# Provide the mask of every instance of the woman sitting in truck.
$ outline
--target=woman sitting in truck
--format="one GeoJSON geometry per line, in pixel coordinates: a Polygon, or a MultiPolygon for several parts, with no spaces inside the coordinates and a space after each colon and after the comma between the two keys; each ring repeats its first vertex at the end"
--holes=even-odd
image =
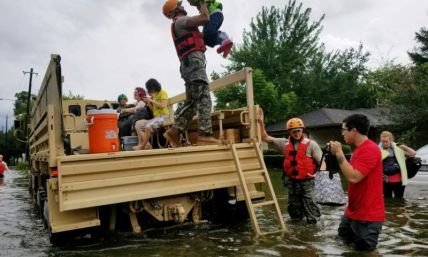
{"type": "Polygon", "coordinates": [[[150,108],[147,108],[147,104],[144,99],[146,99],[147,95],[145,89],[141,87],[136,87],[134,91],[134,98],[136,102],[134,106],[129,108],[124,108],[120,110],[120,114],[129,113],[133,114],[132,117],[132,124],[131,128],[133,127],[138,120],[146,119],[150,119],[154,116],[150,108]]]}
{"type": "Polygon", "coordinates": [[[151,97],[145,97],[144,100],[148,105],[153,112],[153,118],[140,120],[136,122],[135,127],[139,140],[139,144],[132,149],[136,150],[150,149],[149,140],[154,130],[160,128],[163,122],[168,121],[169,117],[168,100],[168,96],[166,91],[161,89],[161,85],[156,79],[150,78],[146,83],[146,88],[148,93],[151,97]]]}
{"type": "Polygon", "coordinates": [[[120,112],[123,113],[135,113],[140,110],[140,109],[145,108],[146,104],[143,99],[144,98],[147,96],[146,91],[141,87],[136,87],[134,91],[134,98],[136,101],[135,106],[128,108],[121,108],[120,112]]]}

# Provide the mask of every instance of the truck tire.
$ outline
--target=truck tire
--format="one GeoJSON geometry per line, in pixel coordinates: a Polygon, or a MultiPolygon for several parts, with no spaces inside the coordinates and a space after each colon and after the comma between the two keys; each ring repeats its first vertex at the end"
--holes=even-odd
{"type": "Polygon", "coordinates": [[[47,203],[47,194],[44,188],[39,188],[38,192],[37,193],[37,202],[36,202],[39,212],[41,220],[42,219],[44,218],[43,215],[45,203],[45,200],[47,203]]]}

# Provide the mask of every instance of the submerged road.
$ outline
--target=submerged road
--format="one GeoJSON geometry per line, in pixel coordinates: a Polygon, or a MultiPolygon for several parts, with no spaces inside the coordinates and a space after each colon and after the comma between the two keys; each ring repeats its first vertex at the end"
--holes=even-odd
{"type": "MultiPolygon", "coordinates": [[[[357,252],[350,246],[344,244],[336,238],[339,219],[344,207],[321,206],[322,216],[320,221],[316,226],[308,225],[304,223],[292,224],[285,213],[286,197],[282,184],[280,172],[271,172],[272,181],[274,185],[289,232],[283,235],[273,235],[257,238],[252,235],[250,220],[243,220],[232,226],[205,225],[200,227],[189,226],[176,228],[168,230],[160,230],[137,236],[130,234],[120,234],[112,236],[100,242],[64,248],[52,246],[38,214],[34,209],[27,189],[28,183],[25,173],[11,170],[0,183],[0,256],[16,257],[27,256],[70,256],[77,257],[96,256],[127,257],[148,256],[301,256],[307,257],[318,256],[428,256],[428,188],[425,177],[418,176],[414,178],[406,189],[404,201],[386,201],[387,218],[380,239],[377,251],[370,253],[357,252]]],[[[258,213],[261,217],[261,226],[270,226],[271,220],[274,216],[272,211],[268,209],[258,213]]]]}

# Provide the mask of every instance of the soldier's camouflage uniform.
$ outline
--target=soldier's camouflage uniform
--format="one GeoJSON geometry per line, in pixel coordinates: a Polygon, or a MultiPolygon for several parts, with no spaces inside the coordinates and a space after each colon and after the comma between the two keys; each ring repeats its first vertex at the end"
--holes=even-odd
{"type": "MultiPolygon", "coordinates": [[[[321,215],[318,205],[314,202],[314,191],[315,183],[314,179],[304,180],[294,180],[289,178],[285,175],[285,186],[288,192],[288,203],[287,210],[290,216],[293,221],[298,221],[306,218],[307,223],[312,224],[317,223],[318,219],[321,215]]],[[[269,146],[277,150],[280,154],[284,154],[284,150],[286,146],[287,139],[283,138],[273,138],[272,142],[269,146]]],[[[318,145],[313,141],[311,141],[310,146],[308,150],[312,153],[309,154],[315,159],[320,161],[322,153],[318,145]]]]}
{"type": "Polygon", "coordinates": [[[212,104],[208,84],[209,84],[206,72],[206,61],[204,52],[196,51],[191,53],[182,60],[180,67],[180,73],[185,82],[186,92],[186,100],[184,104],[176,114],[175,128],[181,131],[185,131],[195,115],[198,114],[199,124],[199,134],[203,136],[208,136],[212,135],[211,112],[212,104]]]}
{"type": "Polygon", "coordinates": [[[307,223],[314,224],[312,223],[317,223],[317,220],[321,215],[320,211],[317,205],[314,201],[313,197],[314,193],[315,179],[305,180],[293,180],[286,177],[285,184],[288,190],[288,205],[287,210],[292,220],[298,221],[306,217],[307,223]]]}

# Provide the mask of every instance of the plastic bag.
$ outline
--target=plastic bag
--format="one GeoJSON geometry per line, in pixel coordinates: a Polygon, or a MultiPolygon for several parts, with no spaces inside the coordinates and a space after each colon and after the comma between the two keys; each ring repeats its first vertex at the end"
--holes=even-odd
{"type": "Polygon", "coordinates": [[[346,199],[344,191],[342,185],[340,176],[338,173],[332,174],[332,180],[329,176],[329,171],[318,171],[318,172],[315,178],[315,201],[320,204],[329,205],[342,205],[346,203],[346,199]]]}

